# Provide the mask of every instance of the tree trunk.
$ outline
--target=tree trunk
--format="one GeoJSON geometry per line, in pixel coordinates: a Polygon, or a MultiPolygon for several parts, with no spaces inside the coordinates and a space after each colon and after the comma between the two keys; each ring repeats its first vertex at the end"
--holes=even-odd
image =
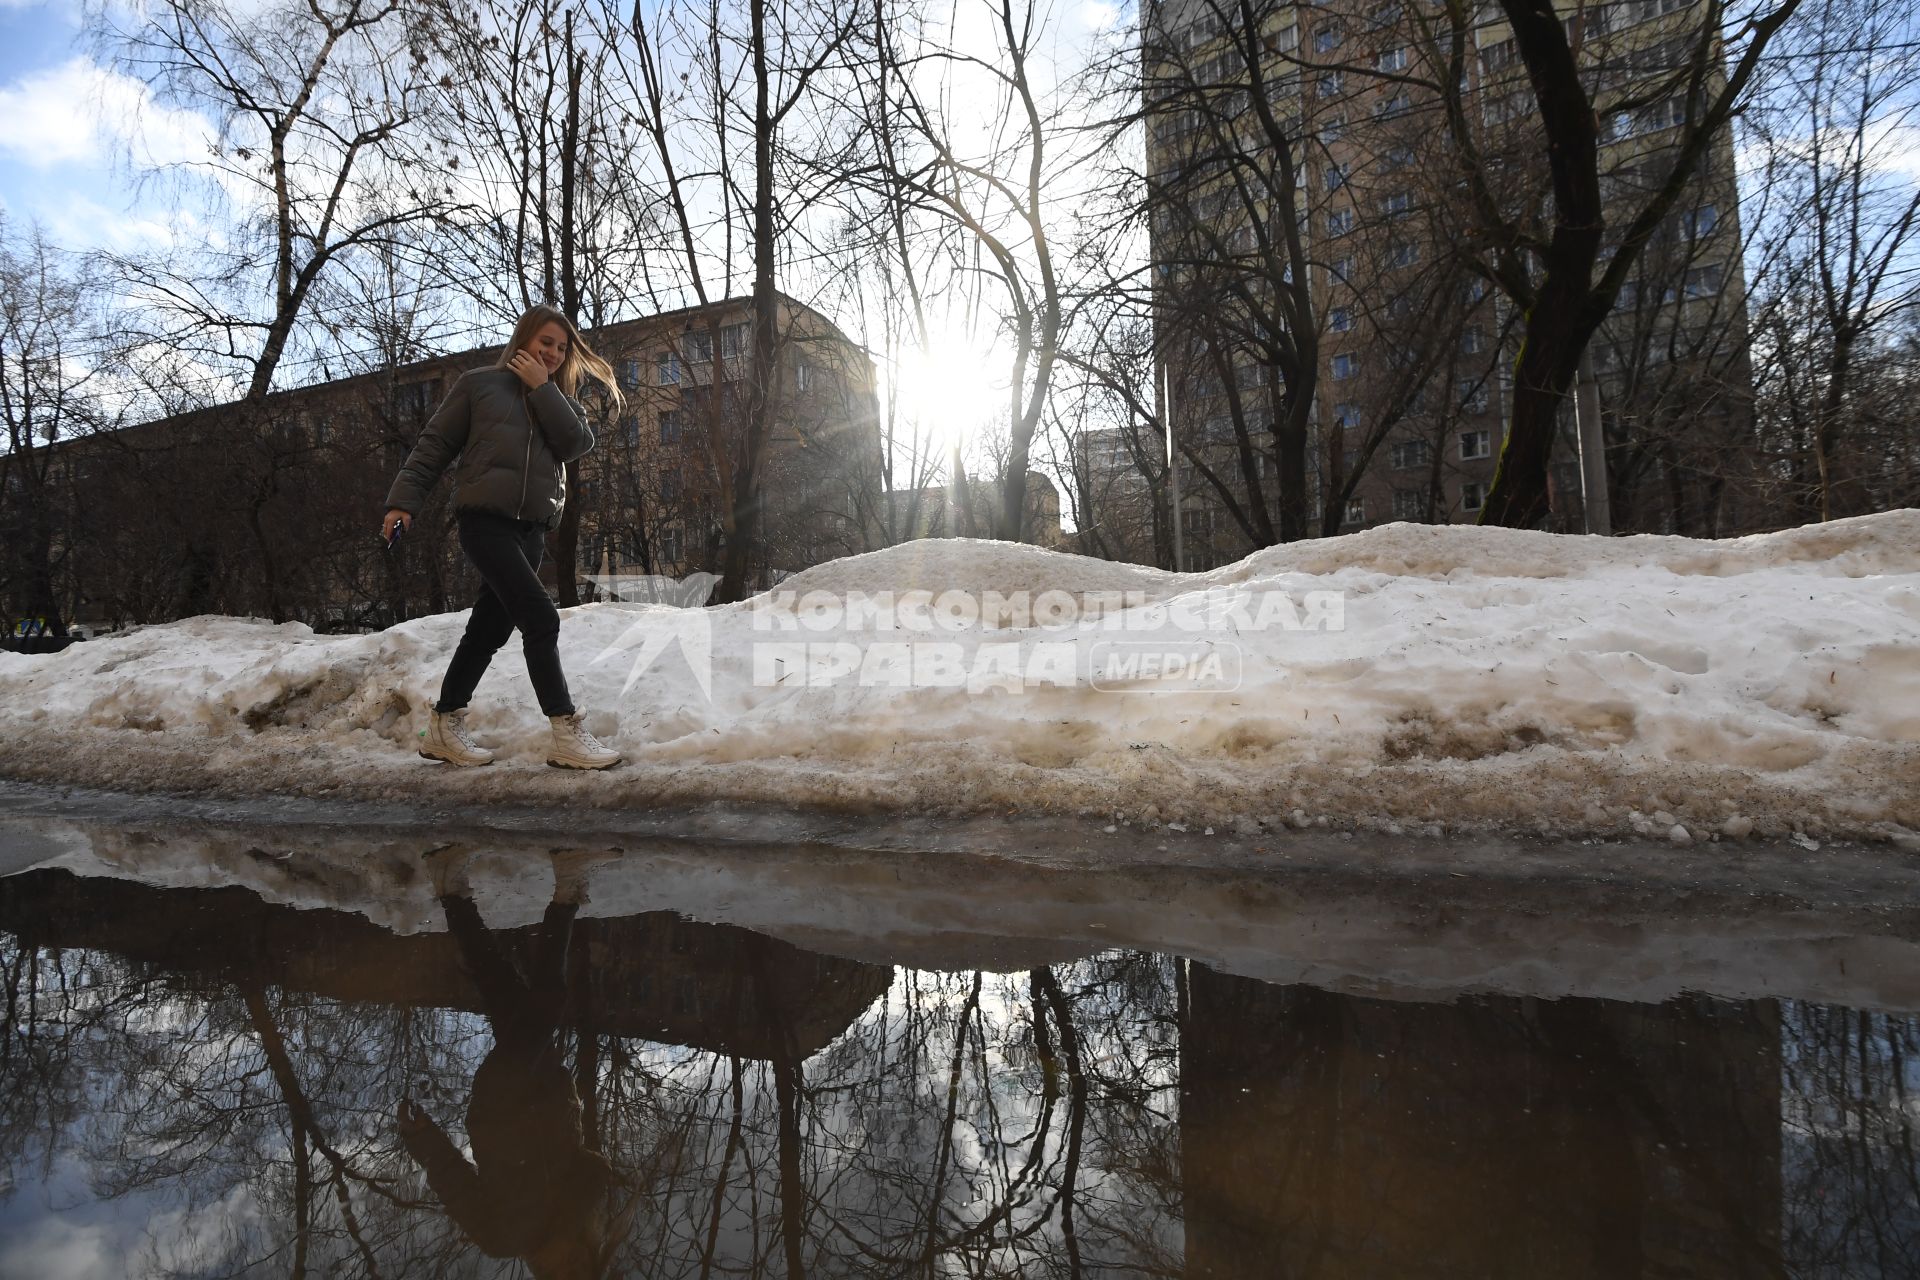
{"type": "MultiPolygon", "coordinates": [[[[1280,517],[1278,536],[1283,544],[1307,537],[1308,497],[1306,471],[1311,402],[1311,395],[1284,394],[1275,386],[1269,391],[1274,402],[1275,452],[1278,474],[1280,517]]],[[[1302,334],[1300,341],[1304,360],[1317,361],[1318,344],[1310,334],[1302,334]]]]}
{"type": "MultiPolygon", "coordinates": [[[[750,571],[761,535],[763,497],[761,475],[773,406],[778,314],[778,298],[775,287],[773,136],[775,125],[770,106],[770,70],[766,44],[766,0],[751,0],[750,9],[755,91],[754,273],[751,364],[744,439],[736,461],[732,496],[733,526],[725,552],[717,603],[737,602],[750,594],[750,571]]],[[[724,377],[724,352],[714,351],[715,396],[724,377]]]]}
{"type": "MultiPolygon", "coordinates": [[[[559,157],[561,189],[559,239],[560,306],[577,328],[581,309],[575,261],[578,150],[580,129],[580,84],[583,58],[575,46],[573,12],[569,9],[565,19],[563,52],[567,77],[567,108],[563,122],[559,157]]],[[[579,604],[577,564],[582,505],[580,501],[580,467],[578,459],[565,463],[567,498],[555,541],[554,557],[559,606],[568,608],[579,604]]]]}
{"type": "Polygon", "coordinates": [[[1818,518],[1823,522],[1834,519],[1834,455],[1842,429],[1841,413],[1844,408],[1851,371],[1855,334],[1851,328],[1842,327],[1836,331],[1827,371],[1827,383],[1820,405],[1815,433],[1815,454],[1818,470],[1818,518]]]}
{"type": "Polygon", "coordinates": [[[1581,354],[1607,309],[1596,308],[1592,276],[1603,234],[1604,214],[1598,175],[1599,144],[1596,120],[1563,26],[1550,0],[1502,0],[1538,104],[1548,141],[1548,159],[1554,198],[1555,228],[1543,257],[1544,275],[1539,291],[1523,314],[1521,351],[1516,363],[1510,427],[1478,523],[1528,528],[1542,522],[1548,510],[1548,470],[1560,405],[1574,382],[1581,354]]]}
{"type": "Polygon", "coordinates": [[[1583,318],[1583,305],[1591,301],[1591,289],[1571,276],[1589,269],[1599,240],[1598,227],[1586,235],[1561,227],[1549,258],[1558,258],[1561,235],[1579,235],[1590,243],[1567,253],[1569,261],[1584,257],[1587,269],[1574,265],[1557,274],[1551,265],[1537,302],[1525,315],[1523,346],[1515,367],[1511,425],[1478,523],[1511,527],[1534,527],[1548,514],[1548,469],[1557,432],[1558,413],[1577,375],[1579,361],[1595,326],[1583,318]]]}
{"type": "Polygon", "coordinates": [[[31,509],[28,515],[28,563],[25,567],[26,589],[24,604],[26,616],[43,619],[47,634],[63,637],[69,632],[59,607],[52,562],[52,532],[50,515],[43,493],[36,493],[31,500],[31,509]]]}

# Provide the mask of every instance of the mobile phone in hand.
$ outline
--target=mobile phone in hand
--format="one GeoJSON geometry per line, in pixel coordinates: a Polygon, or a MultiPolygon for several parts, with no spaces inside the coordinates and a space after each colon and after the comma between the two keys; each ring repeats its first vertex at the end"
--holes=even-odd
{"type": "Polygon", "coordinates": [[[385,541],[386,549],[392,550],[406,530],[406,522],[396,520],[390,532],[385,541]]]}

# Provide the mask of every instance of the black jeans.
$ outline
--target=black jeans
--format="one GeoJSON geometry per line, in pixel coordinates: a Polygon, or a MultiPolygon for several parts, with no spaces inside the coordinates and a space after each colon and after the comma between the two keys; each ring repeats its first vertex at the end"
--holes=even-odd
{"type": "Polygon", "coordinates": [[[457,514],[459,543],[485,583],[446,673],[435,710],[445,712],[465,708],[491,659],[517,627],[521,631],[524,659],[543,712],[550,717],[571,714],[574,710],[558,654],[559,613],[538,576],[545,549],[545,529],[541,523],[464,509],[457,514]]]}

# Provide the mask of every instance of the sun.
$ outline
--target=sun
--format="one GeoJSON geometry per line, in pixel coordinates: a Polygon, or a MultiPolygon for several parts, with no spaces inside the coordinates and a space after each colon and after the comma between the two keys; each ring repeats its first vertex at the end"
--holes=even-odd
{"type": "Polygon", "coordinates": [[[1005,409],[1007,366],[990,345],[952,333],[933,336],[928,350],[909,349],[898,363],[897,405],[903,423],[915,430],[941,458],[957,446],[963,450],[1005,409]]]}

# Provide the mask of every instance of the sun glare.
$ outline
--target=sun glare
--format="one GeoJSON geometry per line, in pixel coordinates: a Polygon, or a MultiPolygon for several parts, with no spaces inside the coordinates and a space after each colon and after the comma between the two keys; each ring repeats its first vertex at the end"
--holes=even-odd
{"type": "Polygon", "coordinates": [[[911,350],[899,363],[898,407],[902,418],[943,454],[956,445],[964,448],[979,436],[1004,407],[1006,395],[1004,362],[995,362],[992,350],[958,337],[935,338],[930,351],[911,350]]]}

